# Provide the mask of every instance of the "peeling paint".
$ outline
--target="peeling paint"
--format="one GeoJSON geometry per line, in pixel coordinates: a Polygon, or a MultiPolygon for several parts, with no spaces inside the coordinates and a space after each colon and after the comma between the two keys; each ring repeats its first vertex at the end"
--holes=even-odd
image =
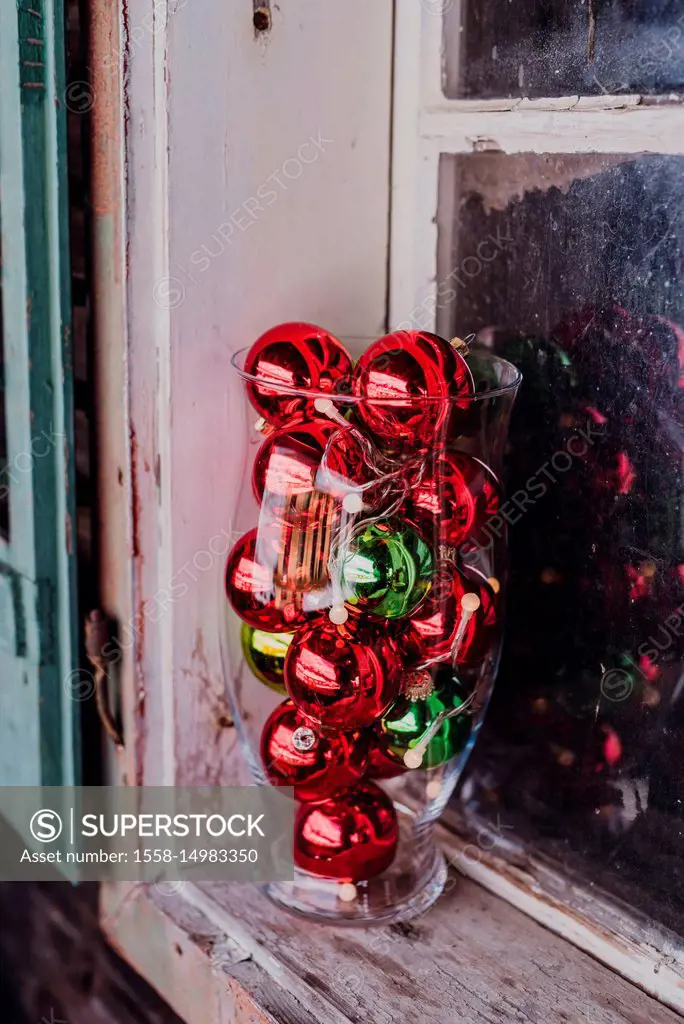
{"type": "Polygon", "coordinates": [[[212,671],[213,658],[206,648],[206,641],[203,631],[201,627],[195,630],[190,665],[180,669],[181,681],[176,699],[176,715],[177,785],[209,785],[226,784],[226,759],[235,742],[234,723],[226,700],[222,675],[212,671]]]}
{"type": "Polygon", "coordinates": [[[120,203],[118,172],[120,141],[119,96],[120,83],[119,72],[121,68],[117,17],[106,0],[91,0],[90,14],[92,22],[98,26],[98,31],[90,34],[89,64],[92,78],[91,143],[92,191],[91,201],[94,213],[102,215],[117,213],[120,203]]]}
{"type": "Polygon", "coordinates": [[[182,674],[200,684],[200,695],[209,701],[212,707],[212,714],[217,730],[233,727],[234,723],[223,692],[224,685],[222,680],[215,681],[210,674],[209,662],[204,647],[204,638],[202,629],[198,627],[195,633],[195,641],[192,653],[192,666],[190,670],[184,670],[182,674]]]}
{"type": "Polygon", "coordinates": [[[137,478],[138,472],[138,446],[135,426],[131,424],[129,430],[129,445],[131,465],[132,509],[132,558],[143,560],[140,548],[140,528],[141,508],[139,487],[137,478]]]}
{"type": "Polygon", "coordinates": [[[65,519],[65,543],[67,553],[70,557],[73,553],[73,527],[71,515],[67,512],[65,519]]]}
{"type": "Polygon", "coordinates": [[[145,630],[144,599],[142,593],[141,573],[144,560],[140,540],[142,510],[140,497],[138,447],[137,435],[135,427],[131,422],[129,429],[129,442],[131,485],[131,540],[133,564],[133,626],[136,636],[134,648],[134,668],[137,691],[136,768],[137,785],[143,783],[144,752],[147,738],[147,724],[145,712],[145,679],[144,666],[145,630]]]}

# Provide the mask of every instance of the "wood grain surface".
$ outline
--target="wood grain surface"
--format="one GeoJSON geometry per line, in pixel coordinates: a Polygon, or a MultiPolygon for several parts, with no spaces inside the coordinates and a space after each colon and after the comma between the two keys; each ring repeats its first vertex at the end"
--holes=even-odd
{"type": "Polygon", "coordinates": [[[110,940],[191,1024],[255,1020],[255,1008],[264,1014],[262,1019],[301,1024],[317,1021],[327,1024],[388,1024],[408,1020],[436,1024],[457,1021],[467,1024],[525,1022],[532,1024],[619,1024],[673,1024],[682,1018],[607,968],[469,880],[453,876],[447,885],[450,889],[430,912],[412,923],[362,931],[314,925],[281,913],[255,888],[241,885],[184,886],[180,892],[166,896],[152,887],[132,889],[122,900],[120,890],[106,890],[102,923],[110,940]],[[193,972],[173,970],[173,957],[188,956],[191,949],[193,972]],[[199,985],[205,994],[198,1004],[199,985]]]}

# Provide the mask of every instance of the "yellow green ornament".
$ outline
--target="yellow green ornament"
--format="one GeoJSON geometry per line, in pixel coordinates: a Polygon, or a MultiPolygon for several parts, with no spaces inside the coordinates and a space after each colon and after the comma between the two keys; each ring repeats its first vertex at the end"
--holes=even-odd
{"type": "Polygon", "coordinates": [[[241,644],[245,660],[253,673],[259,680],[280,694],[286,695],[286,691],[283,681],[283,670],[286,653],[293,637],[293,633],[273,633],[253,628],[243,622],[241,629],[241,644]]]}

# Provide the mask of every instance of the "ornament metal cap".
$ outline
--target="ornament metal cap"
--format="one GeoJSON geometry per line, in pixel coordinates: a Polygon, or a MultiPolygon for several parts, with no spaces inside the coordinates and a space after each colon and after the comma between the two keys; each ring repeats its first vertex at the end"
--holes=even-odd
{"type": "Polygon", "coordinates": [[[411,700],[425,700],[431,695],[434,690],[434,682],[431,674],[422,668],[409,673],[406,679],[404,690],[405,695],[411,700]]]}
{"type": "Polygon", "coordinates": [[[312,749],[315,744],[316,740],[315,734],[311,728],[304,726],[297,728],[293,734],[292,739],[293,746],[300,752],[306,752],[312,749]]]}
{"type": "Polygon", "coordinates": [[[450,345],[457,350],[461,352],[462,355],[467,355],[469,352],[469,346],[467,340],[462,339],[456,336],[450,339],[450,345]]]}

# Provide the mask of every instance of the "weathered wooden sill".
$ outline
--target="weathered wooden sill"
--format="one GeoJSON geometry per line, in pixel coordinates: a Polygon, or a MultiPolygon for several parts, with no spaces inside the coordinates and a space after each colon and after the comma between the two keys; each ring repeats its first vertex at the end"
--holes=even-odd
{"type": "MultiPolygon", "coordinates": [[[[429,1024],[524,1021],[532,1023],[601,1024],[676,1024],[680,1016],[596,959],[613,938],[596,927],[592,949],[591,928],[578,918],[573,939],[591,950],[593,956],[551,931],[562,912],[514,872],[487,858],[466,858],[482,875],[494,872],[501,880],[502,894],[511,899],[511,889],[528,890],[526,913],[454,871],[445,895],[429,913],[412,923],[362,931],[313,925],[279,911],[251,885],[186,885],[176,894],[164,895],[151,886],[110,886],[103,889],[102,924],[108,939],[190,1024],[275,1021],[285,1024],[345,1023],[390,1024],[405,1020],[429,1024]],[[532,911],[548,928],[526,915],[532,911]]],[[[616,947],[616,958],[632,970],[641,963],[640,984],[677,1006],[684,1004],[684,963],[674,956],[649,961],[636,938],[627,935],[616,947]]],[[[444,840],[453,863],[458,863],[459,840],[445,831],[444,840]]]]}

